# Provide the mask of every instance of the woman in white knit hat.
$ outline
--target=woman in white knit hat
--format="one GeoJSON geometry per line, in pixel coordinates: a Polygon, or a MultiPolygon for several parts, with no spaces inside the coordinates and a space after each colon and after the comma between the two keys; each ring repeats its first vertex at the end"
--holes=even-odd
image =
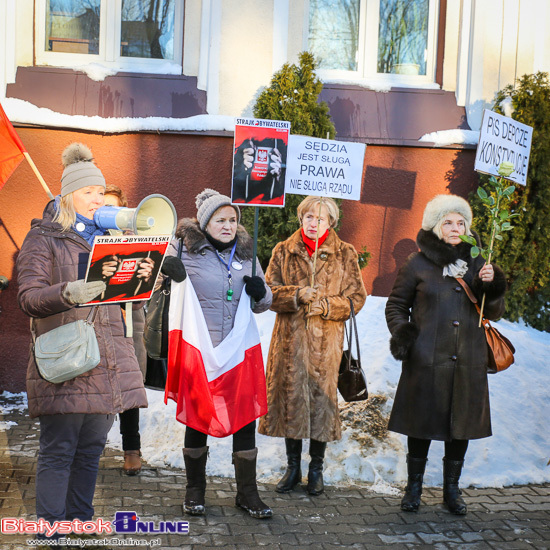
{"type": "MultiPolygon", "coordinates": [[[[181,245],[181,257],[183,264],[176,265],[171,257],[166,259],[164,273],[179,283],[188,275],[198,299],[213,347],[217,347],[232,331],[240,301],[254,298],[253,313],[260,313],[269,309],[272,301],[272,293],[265,283],[263,271],[256,259],[256,275],[252,277],[253,241],[240,222],[239,206],[232,205],[229,197],[211,189],[206,189],[196,196],[197,215],[195,219],[185,218],[179,221],[175,236],[167,255],[177,256],[181,245]]],[[[166,392],[168,397],[178,402],[178,420],[186,425],[183,453],[187,480],[186,494],[183,505],[184,513],[192,515],[203,515],[205,511],[206,465],[208,452],[207,435],[220,436],[220,419],[214,414],[201,414],[201,408],[212,395],[205,396],[204,404],[186,395],[187,379],[172,376],[169,371],[166,392]],[[181,387],[175,379],[185,380],[181,387]]],[[[249,411],[253,418],[244,425],[233,425],[234,418],[225,418],[224,423],[232,426],[223,431],[233,435],[233,461],[237,487],[236,505],[248,512],[251,517],[262,519],[272,517],[272,510],[259,497],[256,480],[256,467],[257,449],[255,443],[256,419],[263,413],[261,404],[265,402],[265,376],[262,368],[255,380],[248,374],[237,382],[234,386],[247,387],[247,391],[239,393],[237,408],[249,411]],[[263,386],[263,394],[257,392],[257,386],[263,386]]],[[[225,398],[217,394],[213,399],[223,402],[225,398]]],[[[203,392],[210,393],[210,385],[203,392]]],[[[234,393],[228,399],[236,399],[234,393]]],[[[192,379],[199,386],[200,381],[192,379]]]]}
{"type": "Polygon", "coordinates": [[[33,319],[34,331],[38,337],[61,326],[80,320],[86,320],[94,308],[96,313],[94,326],[101,359],[96,367],[72,379],[59,383],[51,383],[40,377],[34,355],[31,351],[27,374],[27,391],[30,416],[40,421],[40,444],[36,476],[36,516],[52,523],[59,521],[90,521],[94,515],[93,500],[100,456],[115,415],[129,409],[148,406],[142,378],[131,340],[125,336],[125,328],[119,304],[104,305],[93,308],[86,304],[106,290],[103,281],[87,282],[83,281],[94,236],[104,234],[93,221],[95,211],[104,204],[105,179],[93,160],[90,150],[82,144],[74,143],[65,149],[63,156],[64,170],[61,182],[61,194],[46,207],[42,219],[33,220],[17,260],[19,292],[18,298],[21,309],[33,319]]]}
{"type": "Polygon", "coordinates": [[[427,204],[417,242],[420,251],[410,256],[399,272],[386,307],[386,319],[391,335],[390,348],[394,357],[404,363],[388,427],[392,431],[406,435],[408,450],[407,458],[408,482],[401,504],[402,510],[416,512],[420,504],[422,485],[431,440],[445,441],[445,452],[443,463],[444,501],[452,514],[463,515],[468,511],[459,488],[459,481],[469,440],[491,436],[491,426],[487,372],[487,344],[483,327],[478,327],[479,315],[457,278],[462,278],[480,301],[486,295],[484,315],[491,320],[501,317],[504,312],[505,276],[497,266],[486,264],[482,257],[471,258],[471,246],[461,240],[460,235],[473,235],[479,243],[479,237],[471,230],[472,214],[469,204],[463,198],[452,195],[438,195],[427,204]]]}

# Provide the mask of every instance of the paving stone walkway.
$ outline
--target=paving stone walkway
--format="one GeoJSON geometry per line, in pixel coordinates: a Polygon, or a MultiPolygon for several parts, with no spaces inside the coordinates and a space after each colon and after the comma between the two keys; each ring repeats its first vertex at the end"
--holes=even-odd
{"type": "MultiPolygon", "coordinates": [[[[254,520],[233,505],[236,488],[234,479],[212,477],[207,481],[207,514],[203,517],[182,517],[181,503],[184,493],[185,477],[181,470],[146,466],[140,475],[130,478],[121,473],[122,457],[120,452],[107,449],[102,459],[94,503],[97,517],[112,521],[116,511],[132,511],[144,522],[189,521],[189,534],[161,534],[107,535],[116,538],[105,547],[112,548],[205,549],[212,548],[235,549],[261,548],[272,549],[303,548],[328,549],[337,548],[388,549],[496,549],[550,549],[550,484],[479,489],[468,488],[463,491],[469,507],[469,514],[463,517],[450,515],[443,506],[441,488],[425,489],[421,509],[416,515],[399,511],[399,498],[377,494],[367,487],[328,487],[324,495],[310,498],[302,489],[287,495],[277,495],[271,485],[260,485],[262,499],[275,510],[271,520],[254,520]]],[[[39,427],[27,414],[11,407],[16,398],[0,396],[0,474],[0,517],[34,519],[34,484],[39,427]]],[[[30,536],[0,534],[0,550],[32,548],[26,542],[30,536]]]]}

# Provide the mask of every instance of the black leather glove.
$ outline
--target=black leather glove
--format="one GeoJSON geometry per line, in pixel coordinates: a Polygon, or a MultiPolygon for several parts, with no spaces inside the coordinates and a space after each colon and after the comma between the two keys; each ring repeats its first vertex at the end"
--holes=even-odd
{"type": "Polygon", "coordinates": [[[167,256],[164,260],[161,270],[162,273],[172,279],[176,282],[181,282],[185,280],[187,276],[186,270],[184,265],[181,259],[177,257],[173,256],[167,256]]]}
{"type": "Polygon", "coordinates": [[[256,301],[260,301],[266,294],[266,289],[265,284],[262,278],[258,276],[244,276],[243,280],[245,283],[245,290],[248,295],[256,301]]]}

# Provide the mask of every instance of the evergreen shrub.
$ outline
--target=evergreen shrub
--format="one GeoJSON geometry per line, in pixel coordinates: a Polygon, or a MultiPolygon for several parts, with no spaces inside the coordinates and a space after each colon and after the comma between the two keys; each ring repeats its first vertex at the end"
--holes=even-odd
{"type": "MultiPolygon", "coordinates": [[[[518,185],[512,197],[511,210],[520,215],[512,222],[513,230],[504,233],[495,248],[495,261],[506,273],[509,284],[509,290],[506,297],[506,317],[512,321],[523,320],[536,329],[550,331],[550,85],[547,73],[539,72],[532,75],[525,75],[516,81],[516,86],[509,85],[497,93],[493,110],[502,115],[510,106],[513,110],[512,118],[533,128],[533,135],[526,186],[518,185]]],[[[488,212],[477,195],[473,193],[471,200],[475,220],[474,227],[481,235],[483,242],[488,243],[490,228],[488,222],[488,212]]],[[[488,182],[489,176],[480,177],[482,185],[488,182]]]]}
{"type": "MultiPolygon", "coordinates": [[[[270,86],[260,94],[253,110],[254,117],[262,119],[290,121],[291,125],[291,133],[322,138],[334,139],[336,133],[326,102],[317,102],[323,85],[315,73],[315,60],[310,52],[302,52],[299,57],[299,65],[285,63],[280,70],[273,75],[270,86]]],[[[258,258],[263,268],[267,268],[274,246],[279,242],[285,240],[301,226],[295,210],[305,196],[286,194],[285,208],[267,207],[259,207],[258,258]]],[[[254,207],[246,206],[242,208],[243,224],[252,236],[254,228],[254,207]]]]}

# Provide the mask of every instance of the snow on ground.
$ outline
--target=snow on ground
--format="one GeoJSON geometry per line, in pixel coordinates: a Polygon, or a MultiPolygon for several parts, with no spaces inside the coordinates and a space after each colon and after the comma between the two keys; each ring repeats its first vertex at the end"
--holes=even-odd
{"type": "MultiPolygon", "coordinates": [[[[516,346],[516,363],[505,372],[489,376],[492,414],[493,437],[471,441],[462,478],[463,486],[496,487],[518,484],[550,482],[548,427],[550,419],[550,334],[534,330],[521,323],[512,323],[504,320],[495,324],[516,346]]],[[[338,485],[371,484],[374,491],[393,495],[406,479],[405,449],[406,437],[392,433],[382,442],[376,440],[373,448],[364,449],[353,437],[352,428],[346,428],[341,441],[328,444],[325,472],[326,483],[338,485]]],[[[400,373],[400,364],[391,357],[388,346],[389,336],[384,317],[385,298],[370,296],[357,318],[360,337],[362,363],[368,379],[370,395],[381,394],[389,397],[383,412],[389,413],[400,373]]],[[[184,426],[175,420],[175,403],[170,401],[165,406],[163,392],[148,390],[149,408],[141,411],[140,426],[143,456],[151,465],[183,468],[184,426]]],[[[286,462],[283,439],[258,435],[258,478],[273,483],[281,476],[286,462]]],[[[210,454],[207,466],[207,474],[234,477],[231,461],[231,437],[220,439],[209,437],[210,454]]],[[[429,486],[441,485],[441,462],[444,443],[433,441],[424,483],[429,486]]],[[[270,311],[256,316],[265,358],[268,350],[275,314],[270,311]]],[[[0,415],[16,410],[26,411],[27,403],[25,394],[11,394],[5,391],[0,397],[19,398],[12,404],[0,403],[0,415]]],[[[118,419],[109,434],[107,446],[121,449],[118,419]]],[[[13,423],[0,422],[0,430],[8,430],[13,423]]],[[[303,471],[307,466],[307,453],[303,452],[303,471]]]]}
{"type": "MultiPolygon", "coordinates": [[[[550,334],[537,331],[520,323],[501,321],[495,324],[516,346],[516,363],[505,372],[489,376],[493,427],[493,437],[470,442],[463,478],[463,484],[481,487],[550,482],[550,467],[546,466],[550,453],[548,430],[550,415],[550,334]]],[[[352,429],[345,429],[341,441],[330,443],[327,449],[325,478],[328,483],[340,485],[371,483],[378,492],[391,493],[406,480],[405,448],[406,437],[390,433],[385,442],[376,441],[373,448],[363,449],[352,436],[352,429]]],[[[400,373],[400,364],[391,357],[388,344],[389,336],[384,317],[385,298],[370,296],[357,318],[361,344],[362,363],[367,376],[370,394],[384,394],[388,396],[384,412],[389,413],[400,373]]],[[[171,400],[165,406],[163,392],[148,390],[149,409],[142,410],[140,422],[143,456],[152,465],[183,468],[184,426],[175,420],[175,404],[171,400]]],[[[276,482],[283,472],[286,461],[283,439],[257,435],[258,476],[262,481],[276,482]]],[[[234,477],[231,462],[231,437],[220,439],[209,437],[210,454],[207,466],[207,474],[234,477]]],[[[430,486],[442,485],[441,465],[443,443],[433,441],[424,482],[430,486]]],[[[269,311],[257,316],[265,359],[276,313],[269,311]]],[[[108,445],[121,449],[118,421],[109,434],[108,445]]],[[[307,453],[303,452],[303,470],[307,467],[307,453]]]]}

